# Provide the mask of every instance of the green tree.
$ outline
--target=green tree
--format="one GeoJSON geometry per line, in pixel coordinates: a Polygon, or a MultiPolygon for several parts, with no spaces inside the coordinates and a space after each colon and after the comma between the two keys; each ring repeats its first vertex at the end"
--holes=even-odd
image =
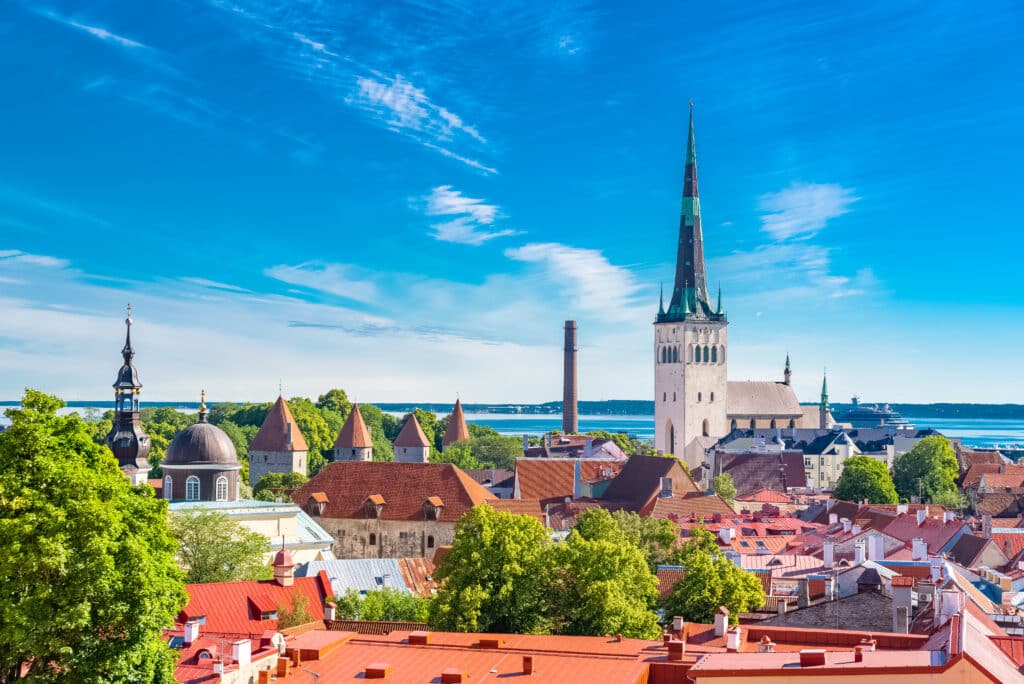
{"type": "Polygon", "coordinates": [[[284,473],[272,472],[264,475],[253,488],[253,495],[257,500],[273,501],[280,496],[286,501],[290,500],[290,492],[302,486],[308,479],[304,474],[292,472],[284,473]],[[287,490],[282,492],[279,490],[287,490]]]}
{"type": "Polygon", "coordinates": [[[480,468],[485,467],[473,457],[471,446],[471,440],[464,441],[449,445],[443,452],[438,449],[433,449],[430,454],[429,460],[433,463],[451,463],[463,469],[467,469],[480,468]]]}
{"type": "Polygon", "coordinates": [[[552,557],[547,610],[556,633],[578,635],[621,634],[631,638],[654,639],[661,633],[653,608],[657,599],[657,579],[651,571],[641,550],[627,540],[610,514],[605,509],[592,509],[581,516],[578,524],[565,542],[547,547],[547,553],[552,557]]]}
{"type": "Polygon", "coordinates": [[[314,619],[309,609],[309,599],[304,595],[298,592],[293,592],[290,603],[286,605],[278,605],[278,629],[285,629],[314,622],[314,619]]]}
{"type": "Polygon", "coordinates": [[[690,621],[706,623],[712,622],[719,606],[725,606],[730,612],[730,623],[738,623],[739,613],[763,606],[765,595],[761,582],[756,576],[737,567],[725,557],[718,547],[713,534],[698,526],[691,529],[691,539],[679,549],[678,559],[684,570],[684,576],[674,587],[663,606],[666,615],[679,615],[690,621]]]}
{"type": "Polygon", "coordinates": [[[457,523],[452,547],[435,572],[435,576],[442,584],[431,604],[429,622],[434,629],[448,631],[526,633],[545,632],[548,627],[546,616],[543,587],[548,574],[543,546],[547,539],[546,531],[539,521],[531,517],[496,511],[486,504],[470,509],[457,523]]]}
{"type": "Polygon", "coordinates": [[[514,468],[516,459],[523,457],[522,439],[512,436],[505,436],[498,434],[483,434],[471,437],[470,446],[473,456],[485,467],[501,468],[510,470],[514,468]]]}
{"type": "Polygon", "coordinates": [[[436,414],[416,407],[412,412],[405,415],[402,419],[397,432],[391,439],[393,440],[405,425],[408,421],[411,415],[415,414],[426,439],[433,449],[439,450],[441,446],[440,441],[443,436],[443,432],[437,432],[438,419],[436,414]]]}
{"type": "Polygon", "coordinates": [[[676,526],[669,520],[650,517],[645,518],[632,511],[619,510],[610,515],[625,538],[643,552],[651,570],[655,571],[658,565],[666,563],[673,551],[677,537],[676,526]]]}
{"type": "Polygon", "coordinates": [[[951,492],[957,492],[956,480],[959,473],[958,462],[954,451],[948,439],[940,435],[923,438],[908,452],[896,457],[894,467],[895,474],[894,479],[895,487],[899,496],[907,500],[914,496],[920,495],[924,501],[934,501],[935,497],[951,492]]]}
{"type": "Polygon", "coordinates": [[[320,411],[308,398],[294,397],[287,402],[295,420],[296,424],[308,444],[308,455],[307,472],[310,476],[314,475],[325,466],[325,459],[330,456],[337,433],[331,430],[320,411]]]}
{"type": "Polygon", "coordinates": [[[108,449],[95,443],[92,428],[75,415],[58,416],[56,411],[65,404],[57,398],[28,388],[19,408],[5,411],[12,425],[0,435],[0,614],[0,683],[16,680],[27,670],[26,682],[173,682],[175,655],[163,642],[162,629],[171,624],[187,599],[174,557],[174,540],[167,531],[167,502],[155,499],[149,486],[131,487],[108,449]]]}
{"type": "Polygon", "coordinates": [[[367,592],[363,598],[359,619],[370,621],[393,621],[426,622],[429,616],[430,600],[411,593],[391,588],[385,588],[367,592]]]}
{"type": "Polygon", "coordinates": [[[355,620],[359,619],[362,603],[362,598],[359,591],[353,588],[348,588],[345,593],[339,596],[335,597],[336,607],[336,618],[340,620],[355,620]]]}
{"type": "Polygon", "coordinates": [[[860,455],[846,459],[843,465],[843,470],[833,492],[833,498],[849,501],[859,501],[866,499],[873,504],[893,504],[898,503],[897,493],[888,467],[882,462],[869,456],[860,455]]]}
{"type": "Polygon", "coordinates": [[[180,565],[187,569],[186,580],[190,583],[206,583],[261,579],[272,577],[272,569],[264,562],[264,555],[269,547],[269,540],[263,535],[248,529],[220,512],[196,510],[178,512],[171,516],[170,525],[172,533],[179,543],[178,556],[180,565]]]}
{"type": "Polygon", "coordinates": [[[344,389],[334,388],[324,394],[320,395],[316,403],[317,408],[330,410],[336,412],[343,420],[347,417],[352,405],[344,389]]]}
{"type": "Polygon", "coordinates": [[[730,473],[723,473],[713,478],[713,490],[716,494],[727,502],[731,507],[734,503],[737,491],[730,473]]]}

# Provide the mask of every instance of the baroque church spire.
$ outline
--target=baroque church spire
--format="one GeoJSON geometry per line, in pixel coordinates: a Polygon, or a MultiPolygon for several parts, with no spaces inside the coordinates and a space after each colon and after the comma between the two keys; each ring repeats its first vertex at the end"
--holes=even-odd
{"type": "Polygon", "coordinates": [[[790,357],[787,352],[785,363],[784,376],[784,384],[788,386],[791,384],[791,374],[790,357]]]}
{"type": "Polygon", "coordinates": [[[131,343],[130,333],[132,324],[130,303],[125,321],[126,329],[125,343],[121,351],[123,362],[113,385],[115,401],[115,413],[112,427],[106,438],[106,443],[117,458],[122,471],[136,484],[145,480],[150,468],[147,458],[151,448],[150,440],[141,427],[139,403],[139,397],[142,386],[133,362],[135,353],[131,343]]]}

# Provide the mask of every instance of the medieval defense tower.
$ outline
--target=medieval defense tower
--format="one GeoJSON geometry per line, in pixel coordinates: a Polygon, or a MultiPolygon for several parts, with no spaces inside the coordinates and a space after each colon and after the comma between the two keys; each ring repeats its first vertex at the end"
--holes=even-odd
{"type": "Polygon", "coordinates": [[[727,405],[727,319],[721,303],[721,290],[714,307],[709,296],[704,257],[692,107],[691,103],[675,276],[671,299],[666,311],[662,296],[655,324],[655,449],[684,459],[692,469],[703,461],[705,448],[728,432],[727,405]]]}

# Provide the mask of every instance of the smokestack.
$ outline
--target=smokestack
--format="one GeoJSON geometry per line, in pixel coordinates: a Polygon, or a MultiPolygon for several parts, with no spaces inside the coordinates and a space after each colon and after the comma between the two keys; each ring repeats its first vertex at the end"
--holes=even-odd
{"type": "Polygon", "coordinates": [[[565,321],[564,334],[564,361],[562,429],[563,434],[578,434],[577,390],[577,368],[576,321],[565,321]]]}

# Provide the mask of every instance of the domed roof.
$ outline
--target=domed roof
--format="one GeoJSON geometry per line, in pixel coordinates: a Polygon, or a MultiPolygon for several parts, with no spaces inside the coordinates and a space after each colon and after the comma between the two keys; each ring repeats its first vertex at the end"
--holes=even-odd
{"type": "Polygon", "coordinates": [[[189,426],[176,435],[167,450],[163,465],[188,465],[211,464],[222,465],[226,468],[241,467],[234,445],[228,435],[215,425],[203,421],[189,426]]]}

